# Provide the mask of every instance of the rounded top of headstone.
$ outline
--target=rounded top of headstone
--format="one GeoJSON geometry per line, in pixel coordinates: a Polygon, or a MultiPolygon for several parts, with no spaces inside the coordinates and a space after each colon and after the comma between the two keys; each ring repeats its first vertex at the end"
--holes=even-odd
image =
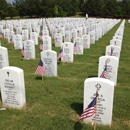
{"type": "Polygon", "coordinates": [[[24,71],[22,69],[14,66],[8,66],[1,69],[2,70],[10,70],[19,72],[24,71]]]}
{"type": "Polygon", "coordinates": [[[113,86],[114,86],[114,82],[109,80],[109,79],[100,78],[96,77],[91,77],[93,78],[88,78],[84,81],[87,82],[94,82],[92,81],[99,82],[103,82],[107,84],[109,84],[113,86]]]}
{"type": "Polygon", "coordinates": [[[2,46],[0,46],[0,49],[7,50],[7,48],[2,46]]]}

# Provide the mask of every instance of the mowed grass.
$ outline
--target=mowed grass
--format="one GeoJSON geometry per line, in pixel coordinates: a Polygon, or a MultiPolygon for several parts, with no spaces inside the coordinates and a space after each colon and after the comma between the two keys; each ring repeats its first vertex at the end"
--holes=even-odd
{"type": "MultiPolygon", "coordinates": [[[[84,49],[84,55],[74,55],[74,62],[66,64],[58,61],[58,77],[43,77],[43,82],[41,76],[34,73],[40,59],[39,45],[36,46],[36,59],[32,60],[23,60],[21,56],[21,50],[13,50],[12,45],[7,43],[3,38],[1,41],[3,46],[8,48],[9,61],[9,65],[18,67],[24,70],[24,74],[26,95],[26,105],[21,110],[9,108],[7,111],[0,111],[1,118],[0,125],[0,130],[93,130],[92,124],[85,124],[81,121],[78,120],[83,110],[83,100],[84,82],[86,78],[94,77],[98,77],[98,65],[99,57],[104,55],[105,53],[106,46],[109,45],[109,42],[120,25],[121,21],[100,39],[91,45],[90,49],[84,49]]],[[[114,95],[113,112],[112,123],[111,127],[101,125],[97,125],[97,130],[130,130],[130,114],[129,110],[130,106],[130,85],[130,47],[129,43],[130,39],[130,25],[126,21],[122,46],[121,55],[119,62],[118,76],[117,85],[115,86],[114,95]]],[[[51,48],[59,54],[60,49],[53,46],[51,48]]],[[[2,102],[0,102],[0,106],[2,107],[2,102]]],[[[39,42],[40,45],[40,39],[39,42]]]]}

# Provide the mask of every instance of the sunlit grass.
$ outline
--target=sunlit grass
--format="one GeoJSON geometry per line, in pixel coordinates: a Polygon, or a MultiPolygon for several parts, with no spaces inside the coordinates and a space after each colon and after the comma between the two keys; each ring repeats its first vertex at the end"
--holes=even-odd
{"type": "MultiPolygon", "coordinates": [[[[105,54],[105,50],[107,45],[109,45],[109,42],[118,28],[121,22],[120,22],[105,35],[100,39],[96,41],[94,45],[91,45],[90,49],[85,49],[83,55],[74,55],[74,62],[66,64],[67,63],[62,63],[58,61],[58,77],[43,77],[43,82],[41,76],[37,75],[34,73],[40,59],[40,54],[39,47],[40,46],[36,45],[36,60],[23,60],[21,56],[21,50],[16,50],[12,49],[12,45],[7,43],[3,38],[1,41],[3,46],[8,47],[9,61],[10,66],[15,66],[20,68],[24,70],[24,74],[26,94],[26,106],[24,106],[22,110],[13,109],[9,109],[6,111],[1,111],[1,122],[0,129],[7,130],[93,130],[92,124],[85,124],[81,121],[78,120],[78,119],[82,112],[83,108],[83,96],[84,82],[86,78],[93,77],[97,77],[98,73],[98,65],[99,57],[105,54]]],[[[129,123],[130,119],[130,114],[129,110],[130,106],[130,98],[129,94],[130,90],[129,84],[130,86],[130,47],[129,43],[130,31],[130,26],[126,23],[124,34],[123,43],[118,71],[117,86],[115,87],[114,98],[113,114],[112,125],[111,127],[97,125],[97,130],[130,130],[130,125],[129,123]]],[[[59,53],[60,48],[52,46],[52,49],[58,53],[59,53]]],[[[0,102],[1,108],[3,104],[0,102]]],[[[40,39],[39,42],[40,45],[40,39]]]]}

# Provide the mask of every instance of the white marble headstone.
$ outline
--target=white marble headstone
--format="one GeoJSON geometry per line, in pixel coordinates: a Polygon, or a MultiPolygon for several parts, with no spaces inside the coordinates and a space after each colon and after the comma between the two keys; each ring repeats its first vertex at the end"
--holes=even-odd
{"type": "Polygon", "coordinates": [[[90,33],[89,31],[90,39],[90,44],[95,44],[95,31],[91,31],[90,33]]]}
{"type": "Polygon", "coordinates": [[[85,35],[86,33],[86,28],[87,27],[83,26],[82,31],[82,35],[85,35]]]}
{"type": "Polygon", "coordinates": [[[24,40],[24,58],[27,59],[35,59],[35,46],[34,41],[30,40],[26,40],[25,42],[24,40]]]}
{"type": "Polygon", "coordinates": [[[41,59],[43,63],[43,64],[45,67],[45,71],[44,76],[57,76],[57,52],[50,50],[44,50],[46,51],[42,51],[41,54],[41,59]]]}
{"type": "Polygon", "coordinates": [[[36,32],[38,37],[39,37],[40,29],[40,27],[35,27],[34,30],[34,32],[36,32]]]}
{"type": "Polygon", "coordinates": [[[116,86],[117,81],[118,67],[119,62],[119,58],[112,56],[101,56],[99,59],[98,73],[98,77],[100,77],[104,78],[105,76],[105,78],[110,80],[114,82],[115,86],[116,86]],[[106,71],[105,69],[106,67],[106,71]],[[104,72],[105,70],[105,74],[104,72]]]}
{"type": "Polygon", "coordinates": [[[4,38],[8,39],[9,37],[9,29],[4,29],[4,38]]]}
{"type": "Polygon", "coordinates": [[[70,31],[65,31],[64,38],[64,42],[70,42],[71,40],[71,38],[70,31]]]}
{"type": "Polygon", "coordinates": [[[76,44],[76,54],[83,54],[83,39],[80,37],[76,37],[74,40],[74,44],[76,44]]]}
{"type": "Polygon", "coordinates": [[[108,45],[107,47],[106,45],[106,50],[105,55],[108,56],[116,56],[114,57],[120,58],[120,51],[121,51],[119,46],[113,45],[108,45]]]}
{"type": "Polygon", "coordinates": [[[5,67],[9,66],[8,52],[7,48],[0,46],[0,69],[4,68],[5,67]]]}
{"type": "Polygon", "coordinates": [[[77,28],[77,37],[82,37],[82,27],[78,27],[80,28],[77,28]]]}
{"type": "Polygon", "coordinates": [[[0,76],[1,74],[0,82],[1,90],[2,100],[3,106],[7,106],[11,108],[21,108],[25,105],[26,101],[25,91],[24,74],[23,70],[17,67],[11,66],[7,67],[4,67],[4,68],[0,70],[0,76]]]}
{"type": "Polygon", "coordinates": [[[52,49],[52,45],[51,38],[50,36],[45,36],[42,38],[43,46],[43,50],[51,50],[52,49]]]}
{"type": "Polygon", "coordinates": [[[42,34],[44,38],[44,36],[49,36],[49,32],[46,28],[46,30],[42,30],[42,34]]]}
{"type": "Polygon", "coordinates": [[[61,58],[62,63],[63,62],[68,62],[66,63],[71,62],[73,62],[73,43],[68,42],[64,42],[62,45],[63,52],[63,56],[61,58]]]}
{"type": "Polygon", "coordinates": [[[22,30],[22,38],[25,42],[26,39],[27,41],[29,37],[28,34],[28,30],[26,29],[27,30],[22,30]]]}
{"type": "MultiPolygon", "coordinates": [[[[84,106],[83,104],[84,108],[83,107],[84,111],[90,103],[96,96],[96,90],[98,93],[97,102],[96,119],[96,123],[98,124],[107,125],[111,126],[112,120],[113,103],[114,93],[114,83],[111,81],[107,79],[99,78],[95,77],[93,78],[89,78],[84,81],[84,106]]],[[[94,123],[95,115],[94,113],[94,115],[88,118],[86,118],[83,120],[85,123],[89,122],[94,123]]]]}
{"type": "Polygon", "coordinates": [[[77,36],[77,29],[72,29],[71,32],[71,39],[74,40],[74,38],[78,37],[77,36]]]}
{"type": "Polygon", "coordinates": [[[122,41],[122,36],[118,36],[116,35],[112,37],[114,38],[112,39],[118,39],[122,41]]]}
{"type": "Polygon", "coordinates": [[[17,27],[16,29],[16,33],[22,35],[22,28],[21,27],[17,27]]]}
{"type": "Polygon", "coordinates": [[[17,49],[22,49],[23,45],[22,40],[22,35],[18,34],[14,35],[14,39],[13,37],[14,43],[14,48],[17,49]]]}
{"type": "Polygon", "coordinates": [[[0,25],[0,33],[3,33],[3,27],[4,26],[0,25]]]}
{"type": "Polygon", "coordinates": [[[9,31],[8,39],[8,43],[11,43],[15,41],[13,39],[14,35],[14,31],[9,31]]]}
{"type": "Polygon", "coordinates": [[[61,33],[57,33],[55,34],[54,43],[56,47],[61,47],[62,43],[62,34],[61,33]]]}
{"type": "Polygon", "coordinates": [[[88,49],[90,48],[90,35],[88,34],[89,35],[84,35],[82,36],[83,42],[83,48],[88,49]]]}
{"type": "Polygon", "coordinates": [[[33,40],[35,45],[38,45],[38,37],[36,32],[31,32],[30,35],[30,40],[33,40]]]}
{"type": "Polygon", "coordinates": [[[122,47],[122,43],[121,40],[117,39],[114,39],[110,40],[110,45],[115,45],[120,47],[121,48],[122,47]]]}
{"type": "Polygon", "coordinates": [[[95,40],[99,40],[99,29],[97,29],[99,28],[95,29],[95,40]]]}

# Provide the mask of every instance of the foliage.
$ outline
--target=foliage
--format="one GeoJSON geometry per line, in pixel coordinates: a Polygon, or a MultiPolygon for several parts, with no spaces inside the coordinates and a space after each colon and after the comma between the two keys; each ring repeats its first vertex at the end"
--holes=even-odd
{"type": "Polygon", "coordinates": [[[84,18],[85,16],[85,14],[88,13],[90,17],[91,16],[111,17],[118,18],[129,18],[130,16],[130,0],[124,0],[120,1],[116,0],[59,0],[61,1],[57,0],[14,0],[12,6],[11,4],[6,2],[6,0],[0,0],[0,18],[3,19],[8,16],[12,18],[15,16],[20,16],[20,18],[23,18],[24,16],[35,17],[59,17],[72,16],[76,14],[78,12],[83,12],[84,18]]]}

